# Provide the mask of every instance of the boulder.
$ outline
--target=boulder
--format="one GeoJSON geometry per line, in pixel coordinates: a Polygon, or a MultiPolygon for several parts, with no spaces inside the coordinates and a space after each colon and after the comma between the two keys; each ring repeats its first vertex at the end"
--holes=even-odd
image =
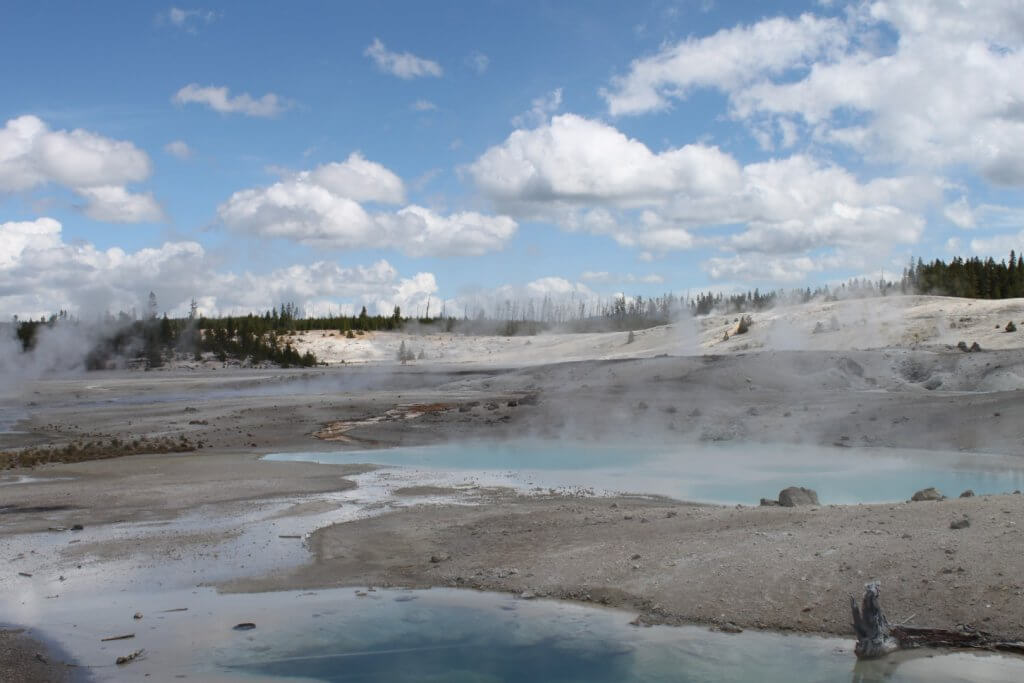
{"type": "Polygon", "coordinates": [[[967,489],[961,493],[959,497],[962,498],[966,498],[975,496],[975,492],[971,489],[967,489]]]}
{"type": "Polygon", "coordinates": [[[942,500],[945,498],[935,487],[930,487],[914,492],[911,500],[916,502],[925,501],[937,501],[942,500]]]}
{"type": "Polygon", "coordinates": [[[804,487],[789,487],[780,491],[778,499],[779,505],[786,507],[792,507],[804,505],[819,505],[818,497],[815,491],[804,487]]]}

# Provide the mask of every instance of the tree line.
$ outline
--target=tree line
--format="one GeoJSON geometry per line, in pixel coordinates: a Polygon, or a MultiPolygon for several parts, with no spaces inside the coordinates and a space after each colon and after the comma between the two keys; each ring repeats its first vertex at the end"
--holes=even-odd
{"type": "Polygon", "coordinates": [[[948,263],[937,259],[929,263],[919,259],[904,269],[900,289],[905,293],[932,294],[967,298],[992,299],[1014,298],[1024,296],[1024,254],[1018,255],[1012,249],[1008,260],[997,262],[991,257],[984,260],[977,257],[966,259],[957,256],[948,263]]]}

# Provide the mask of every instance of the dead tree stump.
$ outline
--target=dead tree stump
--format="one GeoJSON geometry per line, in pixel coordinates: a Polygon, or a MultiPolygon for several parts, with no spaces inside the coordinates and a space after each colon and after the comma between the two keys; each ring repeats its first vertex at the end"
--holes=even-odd
{"type": "Polygon", "coordinates": [[[961,624],[953,629],[945,629],[889,624],[879,604],[879,582],[872,582],[865,585],[865,591],[859,608],[854,597],[850,596],[854,630],[858,639],[854,650],[858,659],[878,658],[900,649],[912,649],[924,647],[977,649],[1024,654],[1024,641],[1008,639],[976,629],[969,625],[961,624]]]}

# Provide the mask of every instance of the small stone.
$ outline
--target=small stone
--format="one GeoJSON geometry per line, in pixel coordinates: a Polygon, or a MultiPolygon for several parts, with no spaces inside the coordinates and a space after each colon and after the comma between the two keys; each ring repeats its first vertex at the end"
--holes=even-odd
{"type": "Polygon", "coordinates": [[[950,524],[950,529],[963,529],[969,527],[970,523],[969,519],[965,516],[964,518],[957,520],[952,521],[950,524]]]}
{"type": "Polygon", "coordinates": [[[137,620],[141,620],[143,618],[143,614],[141,612],[137,612],[133,615],[133,619],[137,620]]]}
{"type": "Polygon", "coordinates": [[[742,633],[743,629],[734,623],[732,622],[726,622],[719,627],[719,631],[726,633],[735,634],[742,633]]]}
{"type": "Polygon", "coordinates": [[[241,622],[243,623],[236,624],[233,628],[233,630],[240,631],[245,631],[252,630],[256,628],[255,624],[251,622],[241,622]]]}

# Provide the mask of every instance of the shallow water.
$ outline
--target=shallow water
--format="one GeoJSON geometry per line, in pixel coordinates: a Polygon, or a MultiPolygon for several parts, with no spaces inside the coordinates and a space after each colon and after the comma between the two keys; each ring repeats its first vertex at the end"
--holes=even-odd
{"type": "Polygon", "coordinates": [[[87,670],[100,680],[166,680],[181,676],[199,680],[434,681],[524,682],[687,681],[949,681],[960,680],[1019,681],[1024,677],[1024,659],[943,653],[930,657],[897,655],[882,662],[857,664],[852,653],[852,640],[752,632],[735,635],[713,633],[702,627],[632,627],[625,612],[541,600],[527,601],[506,595],[441,589],[425,591],[357,591],[346,589],[306,592],[219,595],[205,588],[153,593],[120,593],[68,601],[28,602],[0,598],[0,604],[8,618],[55,637],[87,670]],[[144,648],[146,656],[122,668],[113,664],[114,657],[144,648]],[[101,636],[134,633],[133,639],[102,643],[101,636]],[[244,621],[256,624],[254,630],[236,631],[231,627],[244,621]]]}
{"type": "Polygon", "coordinates": [[[1024,488],[1024,459],[1010,456],[902,449],[840,448],[761,444],[688,444],[676,446],[624,445],[562,441],[523,440],[498,442],[455,442],[434,446],[322,453],[279,453],[266,456],[268,460],[343,464],[356,463],[382,464],[428,472],[476,472],[493,475],[500,472],[509,484],[524,488],[583,488],[603,492],[628,492],[662,495],[682,500],[727,504],[757,504],[762,497],[773,498],[786,486],[797,485],[816,489],[822,504],[845,504],[907,500],[915,491],[932,485],[951,497],[971,488],[976,494],[1003,493],[1024,488]]]}

